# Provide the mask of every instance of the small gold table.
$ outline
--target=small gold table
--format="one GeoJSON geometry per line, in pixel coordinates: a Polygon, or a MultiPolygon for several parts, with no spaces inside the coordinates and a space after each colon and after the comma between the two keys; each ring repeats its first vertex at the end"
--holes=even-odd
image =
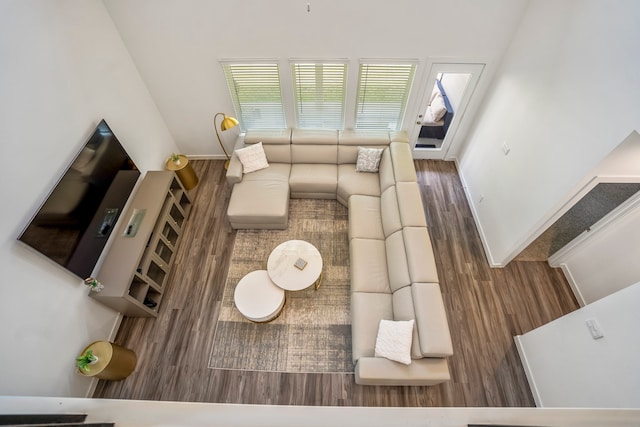
{"type": "Polygon", "coordinates": [[[180,153],[179,158],[180,164],[177,164],[169,158],[166,162],[166,169],[169,170],[174,171],[180,180],[186,190],[190,190],[195,187],[198,183],[198,178],[189,162],[188,158],[180,153]]]}
{"type": "Polygon", "coordinates": [[[94,376],[97,378],[107,380],[120,380],[125,378],[132,373],[136,366],[137,362],[136,354],[131,350],[107,341],[96,341],[87,346],[81,353],[82,356],[87,350],[92,350],[93,354],[98,358],[97,362],[89,365],[90,372],[79,371],[82,375],[89,376],[94,376]]]}

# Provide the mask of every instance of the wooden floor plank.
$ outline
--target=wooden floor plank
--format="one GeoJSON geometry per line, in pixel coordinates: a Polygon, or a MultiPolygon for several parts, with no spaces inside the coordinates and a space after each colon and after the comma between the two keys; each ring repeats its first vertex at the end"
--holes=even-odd
{"type": "Polygon", "coordinates": [[[127,379],[114,382],[100,381],[93,396],[106,398],[291,405],[369,406],[532,406],[534,402],[513,341],[513,335],[524,333],[576,309],[578,305],[562,273],[543,262],[512,262],[503,269],[490,269],[454,163],[421,159],[415,163],[454,345],[454,356],[449,359],[452,381],[433,387],[368,387],[355,385],[353,375],[333,374],[299,374],[216,370],[207,368],[217,318],[235,237],[225,215],[230,193],[224,177],[223,161],[192,161],[200,180],[198,187],[191,191],[195,201],[157,319],[124,318],[115,341],[135,351],[139,361],[135,372],[127,379]]]}

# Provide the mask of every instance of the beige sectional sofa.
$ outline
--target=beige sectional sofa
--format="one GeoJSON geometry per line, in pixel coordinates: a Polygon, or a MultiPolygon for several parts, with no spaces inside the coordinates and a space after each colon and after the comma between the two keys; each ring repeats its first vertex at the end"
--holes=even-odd
{"type": "Polygon", "coordinates": [[[227,175],[228,182],[233,186],[228,212],[229,220],[234,228],[287,228],[288,198],[315,198],[336,199],[349,209],[352,339],[352,348],[356,383],[368,385],[434,385],[450,379],[447,359],[452,353],[452,344],[430,239],[410,148],[405,134],[396,132],[314,131],[294,129],[293,130],[249,132],[238,143],[236,148],[261,141],[269,163],[268,168],[243,175],[241,163],[234,152],[227,175]],[[407,365],[374,355],[380,319],[391,320],[415,320],[411,350],[411,363],[407,365]],[[359,146],[384,148],[378,173],[355,172],[359,146]]]}

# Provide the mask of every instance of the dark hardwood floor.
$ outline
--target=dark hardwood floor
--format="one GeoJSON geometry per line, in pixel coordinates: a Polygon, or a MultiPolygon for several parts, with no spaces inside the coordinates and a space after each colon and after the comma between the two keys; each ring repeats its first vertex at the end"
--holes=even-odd
{"type": "Polygon", "coordinates": [[[454,354],[449,360],[452,377],[450,382],[432,387],[368,387],[355,385],[353,375],[329,374],[294,374],[215,370],[207,368],[218,311],[235,236],[224,216],[230,193],[224,178],[223,161],[192,161],[200,180],[194,205],[168,286],[157,319],[124,318],[115,342],[134,350],[138,356],[138,365],[134,373],[125,380],[116,382],[100,381],[93,397],[108,398],[258,404],[356,406],[535,406],[512,337],[524,333],[576,309],[578,305],[562,273],[543,262],[512,262],[504,269],[489,268],[454,162],[423,160],[415,161],[454,345],[454,354]]]}

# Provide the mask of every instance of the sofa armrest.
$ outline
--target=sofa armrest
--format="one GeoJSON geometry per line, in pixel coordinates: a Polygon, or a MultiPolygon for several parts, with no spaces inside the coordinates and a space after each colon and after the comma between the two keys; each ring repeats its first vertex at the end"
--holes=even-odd
{"type": "Polygon", "coordinates": [[[242,181],[243,173],[243,167],[238,157],[234,151],[231,156],[229,166],[226,175],[227,183],[231,186],[242,181]]]}
{"type": "Polygon", "coordinates": [[[427,386],[439,384],[450,380],[450,374],[447,360],[443,358],[427,358],[412,360],[411,364],[406,365],[383,358],[379,357],[360,357],[355,367],[355,383],[362,385],[410,386],[427,386]]]}
{"type": "Polygon", "coordinates": [[[440,288],[438,283],[413,283],[411,287],[421,351],[424,357],[444,357],[453,355],[453,349],[450,332],[440,288]]]}
{"type": "Polygon", "coordinates": [[[237,155],[236,154],[235,150],[245,147],[245,137],[243,134],[239,134],[236,139],[233,149],[231,152],[228,170],[227,169],[226,176],[227,182],[229,186],[233,187],[233,185],[237,183],[242,181],[243,173],[243,167],[237,155]]]}

